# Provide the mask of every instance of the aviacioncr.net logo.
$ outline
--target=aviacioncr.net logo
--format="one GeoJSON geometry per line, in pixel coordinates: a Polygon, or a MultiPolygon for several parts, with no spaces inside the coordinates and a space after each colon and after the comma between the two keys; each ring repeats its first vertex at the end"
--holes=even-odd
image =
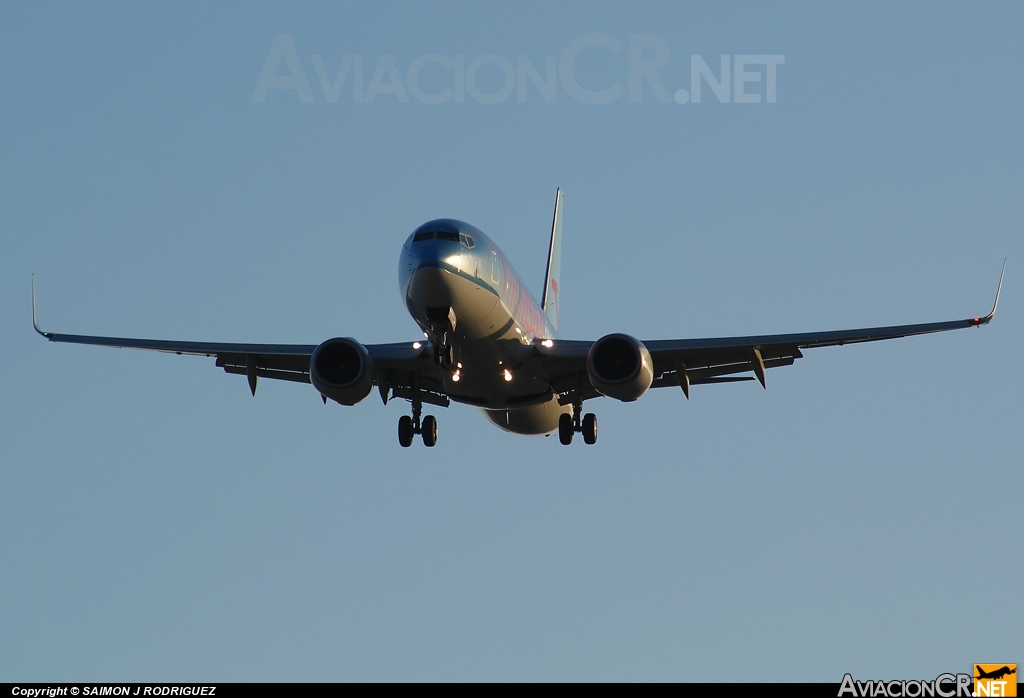
{"type": "Polygon", "coordinates": [[[972,678],[970,674],[962,673],[957,674],[947,673],[942,674],[932,681],[916,680],[899,680],[883,681],[879,680],[857,681],[848,672],[843,678],[837,698],[848,696],[855,698],[874,698],[878,697],[899,698],[972,698],[971,682],[972,678]]]}
{"type": "Polygon", "coordinates": [[[634,104],[643,103],[645,94],[662,104],[702,104],[709,89],[720,104],[774,104],[777,100],[777,79],[780,66],[785,65],[785,54],[721,54],[707,61],[701,54],[677,55],[674,63],[668,42],[661,36],[650,34],[629,34],[625,41],[609,34],[589,33],[572,39],[559,54],[505,56],[494,52],[478,55],[425,53],[407,62],[389,53],[375,57],[349,53],[332,61],[320,54],[311,54],[305,64],[289,34],[275,35],[250,101],[262,105],[270,92],[283,91],[298,96],[300,103],[338,103],[345,93],[354,104],[409,103],[411,98],[423,104],[466,103],[467,97],[481,104],[496,105],[513,98],[517,104],[531,101],[556,102],[559,92],[580,104],[601,105],[625,99],[634,104]],[[612,58],[612,65],[595,71],[592,60],[612,58]],[[323,94],[318,98],[311,76],[317,78],[323,94]],[[610,67],[613,73],[603,74],[610,67]]]}

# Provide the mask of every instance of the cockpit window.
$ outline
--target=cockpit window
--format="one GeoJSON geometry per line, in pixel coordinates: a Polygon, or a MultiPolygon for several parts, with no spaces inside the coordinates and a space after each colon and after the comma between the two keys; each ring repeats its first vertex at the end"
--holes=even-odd
{"type": "Polygon", "coordinates": [[[470,236],[453,231],[423,231],[415,233],[412,240],[413,243],[437,239],[444,241],[460,242],[468,248],[475,248],[475,242],[470,236]]]}

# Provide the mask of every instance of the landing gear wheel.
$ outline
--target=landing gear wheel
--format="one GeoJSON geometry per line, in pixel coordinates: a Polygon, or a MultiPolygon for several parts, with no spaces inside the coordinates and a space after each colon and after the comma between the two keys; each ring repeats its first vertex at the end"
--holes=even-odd
{"type": "Polygon", "coordinates": [[[400,445],[407,448],[411,446],[413,440],[414,434],[413,422],[411,416],[405,415],[399,419],[398,428],[398,434],[400,445]]]}
{"type": "Polygon", "coordinates": [[[597,419],[595,414],[591,413],[587,413],[582,420],[582,434],[585,443],[589,445],[596,443],[597,439],[597,419]]]}
{"type": "Polygon", "coordinates": [[[566,413],[562,413],[559,418],[559,423],[558,430],[559,440],[562,445],[570,445],[573,438],[574,428],[572,416],[566,413]]]}
{"type": "Polygon", "coordinates": [[[421,433],[424,445],[427,447],[433,447],[437,441],[437,421],[435,417],[431,415],[427,415],[423,420],[421,428],[421,433]]]}
{"type": "Polygon", "coordinates": [[[437,365],[443,365],[450,366],[454,364],[454,350],[453,345],[446,343],[444,344],[434,345],[433,355],[434,363],[437,365]]]}

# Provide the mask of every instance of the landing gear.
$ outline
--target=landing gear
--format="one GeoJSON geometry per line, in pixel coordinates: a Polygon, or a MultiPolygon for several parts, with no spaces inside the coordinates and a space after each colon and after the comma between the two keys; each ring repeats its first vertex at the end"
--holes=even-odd
{"type": "Polygon", "coordinates": [[[436,444],[437,438],[437,421],[435,417],[431,415],[429,415],[424,418],[421,429],[421,433],[423,442],[426,447],[432,447],[436,444]]]}
{"type": "Polygon", "coordinates": [[[586,444],[591,445],[597,442],[597,417],[592,413],[588,413],[581,418],[582,406],[582,400],[573,400],[573,414],[564,413],[560,415],[558,429],[559,440],[562,445],[571,445],[574,433],[581,433],[586,444]]]}
{"type": "Polygon", "coordinates": [[[581,430],[583,437],[585,443],[589,445],[595,444],[597,440],[597,417],[592,413],[587,413],[583,418],[581,430]]]}
{"type": "Polygon", "coordinates": [[[558,430],[559,440],[562,445],[570,445],[572,441],[575,429],[574,428],[572,416],[566,413],[562,413],[559,418],[559,425],[558,430]]]}
{"type": "Polygon", "coordinates": [[[406,448],[411,446],[415,431],[412,418],[408,415],[404,415],[399,419],[398,430],[398,437],[401,446],[406,448]]]}
{"type": "Polygon", "coordinates": [[[445,333],[443,343],[434,346],[434,364],[450,366],[454,364],[454,348],[449,342],[445,333]]]}
{"type": "Polygon", "coordinates": [[[404,415],[399,419],[398,428],[398,436],[400,445],[405,448],[411,447],[415,434],[420,434],[426,447],[433,447],[437,441],[438,430],[436,417],[429,415],[421,419],[422,403],[417,397],[412,400],[413,408],[413,416],[404,415]]]}

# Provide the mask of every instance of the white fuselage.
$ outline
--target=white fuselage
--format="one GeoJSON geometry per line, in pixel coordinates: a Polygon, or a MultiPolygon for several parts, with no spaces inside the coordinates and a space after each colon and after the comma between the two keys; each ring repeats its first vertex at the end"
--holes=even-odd
{"type": "Polygon", "coordinates": [[[422,224],[405,242],[399,265],[400,292],[412,317],[436,346],[446,341],[453,347],[454,362],[444,377],[444,389],[452,400],[481,407],[494,424],[509,431],[525,434],[542,434],[555,431],[561,413],[571,413],[571,406],[558,404],[539,362],[533,361],[533,343],[558,336],[499,248],[479,230],[461,221],[442,219],[422,224]]]}

